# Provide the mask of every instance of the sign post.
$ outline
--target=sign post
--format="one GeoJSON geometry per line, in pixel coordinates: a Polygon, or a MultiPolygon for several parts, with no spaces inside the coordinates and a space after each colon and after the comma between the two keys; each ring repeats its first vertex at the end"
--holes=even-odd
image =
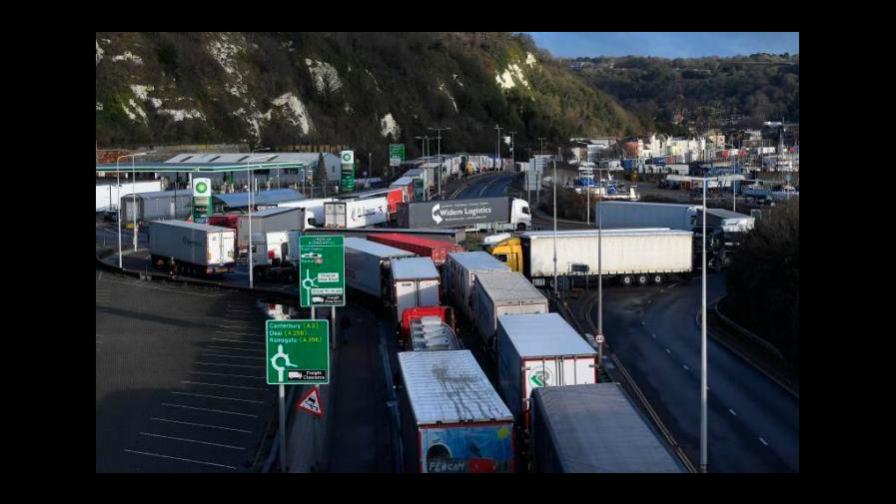
{"type": "Polygon", "coordinates": [[[354,152],[349,150],[341,151],[340,155],[341,167],[341,179],[340,190],[344,192],[350,192],[354,191],[355,180],[354,175],[354,152]]]}
{"type": "Polygon", "coordinates": [[[287,471],[286,452],[285,392],[285,385],[317,385],[329,383],[329,322],[325,320],[267,320],[266,325],[266,380],[268,385],[278,385],[279,406],[280,454],[280,465],[283,472],[287,471]]]}

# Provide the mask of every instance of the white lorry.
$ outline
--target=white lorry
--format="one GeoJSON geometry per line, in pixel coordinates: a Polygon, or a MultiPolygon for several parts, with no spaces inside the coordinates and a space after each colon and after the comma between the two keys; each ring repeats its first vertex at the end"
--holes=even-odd
{"type": "Polygon", "coordinates": [[[391,290],[388,280],[391,276],[389,272],[392,262],[397,258],[415,257],[414,253],[357,237],[346,237],[344,241],[345,257],[345,275],[347,285],[352,288],[378,299],[385,301],[389,299],[391,290]]]}
{"type": "Polygon", "coordinates": [[[515,272],[483,272],[476,275],[472,296],[472,312],[475,317],[475,324],[486,348],[493,348],[494,339],[498,326],[498,318],[503,315],[512,314],[541,314],[549,312],[549,302],[522,274],[515,272]]]}
{"type": "Polygon", "coordinates": [[[291,282],[298,281],[299,239],[301,232],[297,231],[274,231],[263,233],[253,233],[253,248],[252,252],[253,274],[256,279],[267,280],[277,280],[291,282]]]}
{"type": "Polygon", "coordinates": [[[450,252],[442,268],[443,288],[453,305],[458,308],[470,320],[474,319],[471,307],[471,298],[475,280],[477,274],[489,272],[510,272],[510,267],[483,251],[474,251],[472,252],[450,252]]]}
{"type": "Polygon", "coordinates": [[[203,274],[202,275],[228,272],[233,269],[235,262],[235,233],[233,229],[175,220],[151,221],[149,225],[149,249],[153,266],[160,269],[168,268],[177,273],[203,274]]]}
{"type": "Polygon", "coordinates": [[[335,198],[316,198],[287,202],[278,204],[278,207],[295,207],[304,209],[303,224],[302,230],[323,227],[325,222],[324,203],[338,200],[335,198]]]}
{"type": "Polygon", "coordinates": [[[389,219],[388,202],[385,196],[363,199],[324,202],[324,227],[330,228],[351,229],[375,225],[387,222],[389,219]]]}
{"type": "Polygon", "coordinates": [[[392,260],[391,265],[391,299],[394,306],[396,320],[401,322],[404,311],[409,308],[435,306],[440,304],[439,293],[440,279],[439,274],[431,258],[427,257],[411,257],[392,260]]]}

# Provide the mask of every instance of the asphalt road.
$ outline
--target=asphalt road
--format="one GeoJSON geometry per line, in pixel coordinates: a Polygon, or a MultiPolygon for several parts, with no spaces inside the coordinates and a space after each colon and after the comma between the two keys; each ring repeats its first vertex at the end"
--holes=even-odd
{"type": "Polygon", "coordinates": [[[498,174],[491,176],[484,176],[473,181],[456,195],[453,199],[467,199],[485,197],[498,197],[507,195],[507,192],[510,185],[519,174],[515,173],[509,173],[507,174],[498,174]]]}
{"type": "Polygon", "coordinates": [[[257,467],[266,429],[275,412],[275,388],[264,385],[264,315],[254,297],[240,292],[142,281],[96,269],[96,472],[250,472],[257,467]]]}
{"type": "MultiPolygon", "coordinates": [[[[699,277],[688,282],[664,287],[628,288],[604,288],[604,330],[607,342],[695,465],[699,464],[700,344],[699,312],[701,291],[699,277]]],[[[710,472],[799,472],[799,401],[762,373],[709,337],[708,341],[709,429],[708,458],[710,472]]],[[[707,284],[708,304],[724,295],[724,276],[710,275],[707,284]]],[[[593,321],[597,320],[597,304],[576,305],[588,310],[593,321]]],[[[597,300],[593,290],[586,299],[597,300]]]]}

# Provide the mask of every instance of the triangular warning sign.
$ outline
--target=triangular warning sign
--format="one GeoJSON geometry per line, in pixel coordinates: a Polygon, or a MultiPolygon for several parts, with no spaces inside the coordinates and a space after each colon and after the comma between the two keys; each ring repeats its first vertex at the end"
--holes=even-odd
{"type": "Polygon", "coordinates": [[[304,410],[319,417],[323,417],[323,412],[322,405],[320,401],[319,389],[316,385],[308,391],[297,405],[297,410],[304,410]]]}

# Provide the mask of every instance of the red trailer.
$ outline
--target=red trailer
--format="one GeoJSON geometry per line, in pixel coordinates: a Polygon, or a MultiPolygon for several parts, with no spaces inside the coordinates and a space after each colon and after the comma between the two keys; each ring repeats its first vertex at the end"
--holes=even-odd
{"type": "Polygon", "coordinates": [[[428,316],[437,316],[456,333],[453,311],[450,307],[440,306],[431,306],[427,307],[418,307],[406,309],[403,313],[398,336],[401,344],[406,346],[410,332],[410,325],[413,320],[428,316]]]}
{"type": "Polygon", "coordinates": [[[374,241],[382,244],[409,251],[423,257],[430,257],[437,266],[443,264],[447,258],[448,253],[455,252],[464,252],[463,247],[449,242],[430,239],[416,236],[397,233],[387,233],[383,234],[372,234],[367,236],[368,240],[374,241]]]}
{"type": "Polygon", "coordinates": [[[208,217],[208,224],[210,225],[230,228],[236,230],[238,229],[239,221],[239,213],[233,213],[231,214],[225,214],[213,215],[208,217]]]}

